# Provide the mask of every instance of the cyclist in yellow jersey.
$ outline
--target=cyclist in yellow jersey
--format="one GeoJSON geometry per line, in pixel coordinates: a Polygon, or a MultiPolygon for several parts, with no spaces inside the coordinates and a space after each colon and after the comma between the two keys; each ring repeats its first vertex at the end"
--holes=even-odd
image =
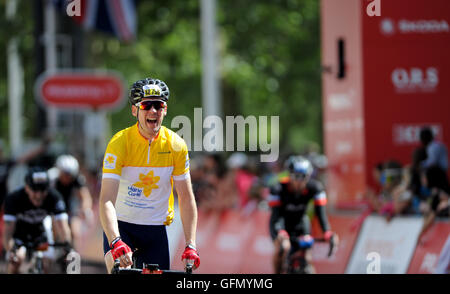
{"type": "Polygon", "coordinates": [[[200,261],[196,248],[197,209],[190,178],[188,149],[183,139],[174,132],[161,125],[167,111],[167,104],[169,97],[169,89],[162,80],[147,78],[133,83],[129,93],[132,115],[138,119],[136,124],[115,134],[108,144],[104,157],[102,182],[100,196],[100,218],[104,232],[104,242],[105,262],[109,273],[116,258],[120,258],[121,268],[132,265],[132,251],[138,249],[137,267],[141,267],[143,263],[158,263],[161,269],[169,269],[170,265],[167,235],[165,226],[170,225],[174,216],[173,186],[176,189],[186,244],[182,260],[194,264],[194,269],[199,266],[200,261]]]}

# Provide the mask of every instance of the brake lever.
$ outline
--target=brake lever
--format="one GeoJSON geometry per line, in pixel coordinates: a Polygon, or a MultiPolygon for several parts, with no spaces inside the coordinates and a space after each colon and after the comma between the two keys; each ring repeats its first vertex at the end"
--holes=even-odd
{"type": "Polygon", "coordinates": [[[329,244],[329,248],[328,257],[329,259],[332,255],[334,250],[335,244],[335,235],[333,234],[330,239],[329,244]]]}
{"type": "Polygon", "coordinates": [[[115,259],[114,261],[114,265],[111,271],[111,274],[117,274],[119,270],[120,265],[120,261],[119,259],[115,259]]]}
{"type": "Polygon", "coordinates": [[[193,268],[193,264],[187,263],[189,264],[186,264],[185,268],[185,272],[188,274],[192,274],[193,268]]]}

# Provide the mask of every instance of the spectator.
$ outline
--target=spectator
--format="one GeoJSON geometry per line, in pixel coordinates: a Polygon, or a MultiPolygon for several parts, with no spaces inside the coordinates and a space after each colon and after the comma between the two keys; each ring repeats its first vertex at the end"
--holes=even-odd
{"type": "Polygon", "coordinates": [[[408,212],[412,214],[420,214],[420,207],[426,199],[425,198],[422,192],[423,190],[421,178],[421,162],[427,158],[426,149],[424,146],[420,146],[414,150],[412,154],[411,164],[404,168],[407,170],[409,181],[406,191],[409,191],[410,195],[410,204],[408,212]]]}
{"type": "Polygon", "coordinates": [[[411,213],[412,204],[413,198],[413,194],[410,188],[411,176],[409,167],[405,167],[402,171],[402,179],[400,183],[393,189],[392,193],[393,201],[393,205],[392,209],[393,209],[391,217],[398,214],[406,214],[411,213]]]}
{"type": "Polygon", "coordinates": [[[413,151],[412,158],[412,162],[410,166],[410,174],[411,178],[410,187],[411,190],[414,195],[419,196],[421,195],[421,186],[422,188],[421,179],[421,162],[422,162],[427,159],[427,154],[426,149],[424,146],[420,146],[413,151]]]}
{"type": "Polygon", "coordinates": [[[426,150],[427,157],[426,160],[422,161],[421,166],[426,169],[436,166],[440,168],[446,172],[448,168],[448,154],[446,146],[441,142],[435,140],[432,130],[428,127],[423,127],[420,132],[420,140],[426,150]]]}
{"type": "Polygon", "coordinates": [[[236,196],[233,180],[227,176],[221,158],[216,154],[207,154],[205,155],[198,155],[190,159],[190,165],[192,184],[194,192],[199,209],[205,212],[214,211],[222,211],[231,208],[235,205],[236,196]]]}
{"type": "Polygon", "coordinates": [[[386,216],[388,222],[396,213],[396,204],[400,201],[406,201],[409,199],[399,199],[400,197],[401,191],[400,191],[403,178],[403,171],[402,166],[399,162],[391,160],[385,163],[383,170],[381,174],[381,180],[383,187],[379,200],[380,207],[378,212],[382,215],[386,216]]]}
{"type": "Polygon", "coordinates": [[[249,200],[249,191],[257,177],[254,173],[249,170],[249,161],[248,157],[244,153],[236,152],[230,156],[227,161],[227,164],[230,169],[230,174],[234,181],[234,185],[236,186],[238,198],[238,208],[240,209],[246,206],[249,200]]]}
{"type": "MultiPolygon", "coordinates": [[[[367,192],[367,195],[369,202],[373,201],[371,199],[376,195],[380,194],[383,187],[381,180],[381,175],[383,172],[383,162],[378,162],[372,169],[372,177],[374,181],[376,186],[374,189],[370,188],[367,192]]],[[[377,205],[373,205],[371,206],[375,206],[377,205]]]]}
{"type": "Polygon", "coordinates": [[[192,185],[195,197],[196,197],[196,202],[199,208],[202,206],[203,198],[200,192],[204,177],[202,166],[202,160],[201,156],[194,156],[190,158],[190,165],[191,177],[192,185]]]}
{"type": "Polygon", "coordinates": [[[374,176],[375,178],[379,177],[379,182],[381,185],[381,189],[380,193],[368,193],[368,199],[373,211],[375,211],[383,215],[386,215],[389,219],[395,214],[394,205],[394,199],[393,195],[397,188],[402,182],[402,166],[399,162],[392,160],[386,162],[381,165],[377,165],[374,169],[374,176]],[[379,174],[376,172],[380,172],[379,174]]]}
{"type": "Polygon", "coordinates": [[[262,176],[263,182],[265,187],[270,187],[274,185],[278,182],[279,175],[282,171],[283,172],[282,162],[283,161],[279,160],[278,161],[270,162],[266,163],[266,166],[267,170],[262,176]]]}
{"type": "Polygon", "coordinates": [[[450,187],[446,173],[440,168],[435,166],[428,169],[422,173],[422,181],[423,186],[428,188],[430,195],[428,199],[429,206],[424,212],[424,222],[423,226],[419,235],[419,240],[422,238],[426,231],[430,228],[434,221],[436,217],[449,217],[449,207],[450,191],[450,187]]]}

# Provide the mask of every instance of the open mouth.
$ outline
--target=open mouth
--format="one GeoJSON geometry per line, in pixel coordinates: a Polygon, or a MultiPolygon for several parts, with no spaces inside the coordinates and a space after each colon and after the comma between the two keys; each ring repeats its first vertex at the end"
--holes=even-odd
{"type": "Polygon", "coordinates": [[[157,119],[152,119],[148,118],[147,120],[146,118],[146,121],[148,124],[155,125],[157,124],[157,119]]]}

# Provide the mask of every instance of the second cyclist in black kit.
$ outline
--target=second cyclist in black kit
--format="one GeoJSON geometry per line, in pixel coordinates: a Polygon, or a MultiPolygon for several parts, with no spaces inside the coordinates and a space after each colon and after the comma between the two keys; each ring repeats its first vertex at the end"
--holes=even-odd
{"type": "MultiPolygon", "coordinates": [[[[14,191],[7,196],[5,202],[3,243],[7,254],[7,260],[8,264],[7,269],[8,273],[19,273],[20,266],[25,261],[26,257],[27,249],[24,244],[34,244],[36,248],[45,244],[50,240],[44,227],[44,220],[49,214],[52,218],[52,223],[55,235],[55,239],[62,243],[66,242],[65,255],[71,250],[71,242],[70,229],[67,220],[68,218],[65,205],[60,193],[49,187],[49,179],[46,170],[36,167],[31,167],[25,178],[25,185],[24,187],[14,191]]],[[[49,262],[48,258],[52,258],[51,253],[47,250],[44,254],[44,272],[48,271],[49,262]]]]}
{"type": "Polygon", "coordinates": [[[273,261],[275,274],[285,273],[287,269],[286,261],[289,255],[300,250],[305,250],[305,258],[308,264],[307,272],[314,272],[311,262],[311,248],[314,241],[311,235],[311,228],[310,220],[307,214],[307,208],[308,204],[312,199],[314,202],[315,214],[318,218],[321,228],[324,233],[324,237],[325,241],[336,240],[337,236],[331,230],[326,214],[326,206],[327,200],[325,191],[323,185],[319,182],[311,178],[313,167],[309,160],[301,156],[290,156],[286,162],[285,165],[289,172],[289,177],[282,178],[270,191],[269,202],[272,211],[270,221],[270,233],[275,245],[275,252],[273,261]]]}

